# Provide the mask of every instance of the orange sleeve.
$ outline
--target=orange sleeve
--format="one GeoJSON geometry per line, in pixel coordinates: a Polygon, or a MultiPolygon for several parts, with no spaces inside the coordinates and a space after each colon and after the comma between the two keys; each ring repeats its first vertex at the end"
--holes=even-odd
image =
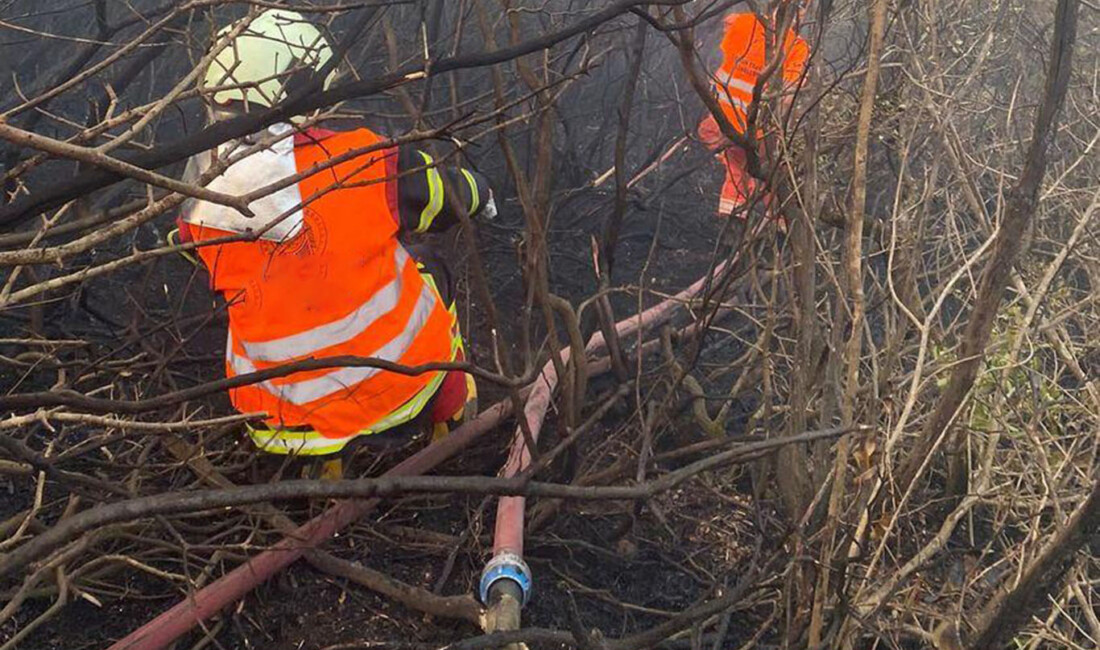
{"type": "Polygon", "coordinates": [[[809,49],[806,41],[792,30],[788,33],[788,37],[790,44],[784,64],[783,76],[784,80],[787,84],[795,84],[799,82],[805,70],[809,56],[809,49]]]}

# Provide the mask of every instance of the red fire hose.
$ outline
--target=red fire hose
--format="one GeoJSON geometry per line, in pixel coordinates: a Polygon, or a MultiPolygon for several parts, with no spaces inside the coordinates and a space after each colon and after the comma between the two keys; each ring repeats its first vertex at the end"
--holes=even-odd
{"type": "MultiPolygon", "coordinates": [[[[490,604],[493,585],[504,578],[519,585],[521,603],[527,600],[532,583],[529,570],[523,560],[525,496],[500,497],[497,509],[494,536],[494,555],[483,572],[479,589],[483,602],[490,604]]],[[[616,331],[621,338],[659,326],[669,320],[677,308],[703,290],[711,280],[726,268],[727,263],[722,263],[712,272],[678,294],[650,308],[639,315],[617,323],[616,331]]],[[[553,362],[549,361],[544,366],[525,405],[524,414],[533,442],[537,441],[550,401],[558,380],[553,362]]],[[[515,477],[529,466],[532,457],[521,428],[516,430],[509,456],[501,475],[507,478],[515,477]]],[[[585,349],[587,356],[597,353],[607,345],[602,332],[597,332],[590,340],[585,349]]],[[[570,349],[565,349],[559,353],[562,363],[567,363],[570,357],[570,349]]]]}

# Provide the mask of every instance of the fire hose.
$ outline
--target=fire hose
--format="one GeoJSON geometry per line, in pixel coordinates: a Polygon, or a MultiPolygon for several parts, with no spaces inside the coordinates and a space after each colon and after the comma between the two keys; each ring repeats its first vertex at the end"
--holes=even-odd
{"type": "MultiPolygon", "coordinates": [[[[493,632],[519,628],[519,611],[529,600],[533,585],[532,573],[523,558],[525,496],[500,497],[496,513],[493,556],[483,569],[479,585],[479,592],[482,602],[489,607],[489,623],[493,632]]],[[[686,289],[636,316],[617,323],[615,329],[618,336],[625,337],[657,327],[668,321],[679,306],[695,296],[726,268],[725,263],[686,289]]],[[[545,364],[525,405],[523,414],[533,443],[537,442],[558,378],[552,359],[545,364]]],[[[522,428],[516,430],[509,456],[500,476],[514,478],[531,464],[531,452],[522,428]]],[[[597,353],[608,345],[602,332],[596,332],[585,347],[586,357],[597,353]]],[[[559,353],[562,365],[568,363],[571,355],[568,348],[559,353]]]]}

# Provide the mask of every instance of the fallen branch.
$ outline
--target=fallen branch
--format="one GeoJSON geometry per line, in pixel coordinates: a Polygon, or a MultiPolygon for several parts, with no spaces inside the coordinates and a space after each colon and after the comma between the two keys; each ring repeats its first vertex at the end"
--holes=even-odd
{"type": "Polygon", "coordinates": [[[17,394],[0,397],[0,411],[11,411],[62,406],[92,413],[132,415],[156,410],[237,388],[301,372],[340,367],[370,367],[413,377],[431,371],[461,371],[489,381],[513,388],[525,387],[534,379],[533,373],[528,376],[514,379],[485,370],[469,362],[435,362],[409,366],[378,358],[354,356],[336,356],[306,359],[206,383],[144,400],[121,400],[92,397],[73,391],[63,390],[17,394]]]}
{"type": "MultiPolygon", "coordinates": [[[[630,486],[592,487],[530,481],[525,477],[498,478],[467,476],[418,476],[470,443],[499,419],[499,410],[506,408],[502,402],[467,426],[477,425],[462,432],[461,442],[451,443],[445,451],[439,449],[450,437],[423,450],[380,477],[337,481],[297,480],[206,491],[170,492],[98,506],[70,517],[0,559],[0,577],[26,566],[84,533],[113,523],[129,521],[156,515],[178,514],[274,501],[301,499],[348,499],[295,531],[298,545],[330,530],[333,525],[350,517],[364,504],[376,505],[380,498],[412,493],[443,494],[484,494],[518,497],[535,496],[586,501],[643,499],[671,489],[698,474],[733,463],[751,460],[789,444],[806,443],[838,436],[842,430],[833,429],[746,444],[697,461],[654,480],[630,486]]],[[[274,549],[287,550],[289,540],[282,540],[274,549]]],[[[305,547],[299,546],[290,551],[300,557],[305,547]]]]}
{"type": "Polygon", "coordinates": [[[254,216],[248,207],[247,200],[176,180],[128,163],[95,150],[60,141],[14,127],[0,122],[0,138],[18,146],[27,147],[92,165],[122,177],[127,177],[186,196],[233,208],[248,218],[254,216]]]}
{"type": "Polygon", "coordinates": [[[482,625],[482,607],[471,595],[453,596],[439,596],[427,590],[404,583],[382,573],[336,557],[326,552],[315,549],[306,552],[306,559],[313,566],[327,573],[345,578],[380,594],[407,607],[440,617],[465,620],[478,626],[482,625]]]}

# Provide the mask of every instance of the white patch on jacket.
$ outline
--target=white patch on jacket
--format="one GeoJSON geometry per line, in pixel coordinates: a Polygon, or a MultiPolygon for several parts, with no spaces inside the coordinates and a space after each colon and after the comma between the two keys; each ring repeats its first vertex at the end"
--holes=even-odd
{"type": "MultiPolygon", "coordinates": [[[[293,126],[287,124],[275,124],[265,131],[244,139],[227,142],[216,149],[190,157],[184,176],[186,182],[195,183],[213,164],[215,155],[220,160],[243,157],[232,162],[226,170],[206,185],[208,189],[232,196],[239,197],[292,176],[298,172],[294,154],[293,126]],[[271,142],[266,146],[256,147],[264,142],[271,142]],[[246,156],[247,149],[257,148],[246,156]]],[[[301,206],[302,198],[298,183],[294,183],[251,202],[249,206],[255,216],[247,217],[231,207],[189,198],[183,207],[182,220],[197,227],[207,227],[230,232],[245,234],[258,232],[270,226],[260,237],[266,240],[284,242],[298,235],[302,229],[304,216],[301,206]]]]}

